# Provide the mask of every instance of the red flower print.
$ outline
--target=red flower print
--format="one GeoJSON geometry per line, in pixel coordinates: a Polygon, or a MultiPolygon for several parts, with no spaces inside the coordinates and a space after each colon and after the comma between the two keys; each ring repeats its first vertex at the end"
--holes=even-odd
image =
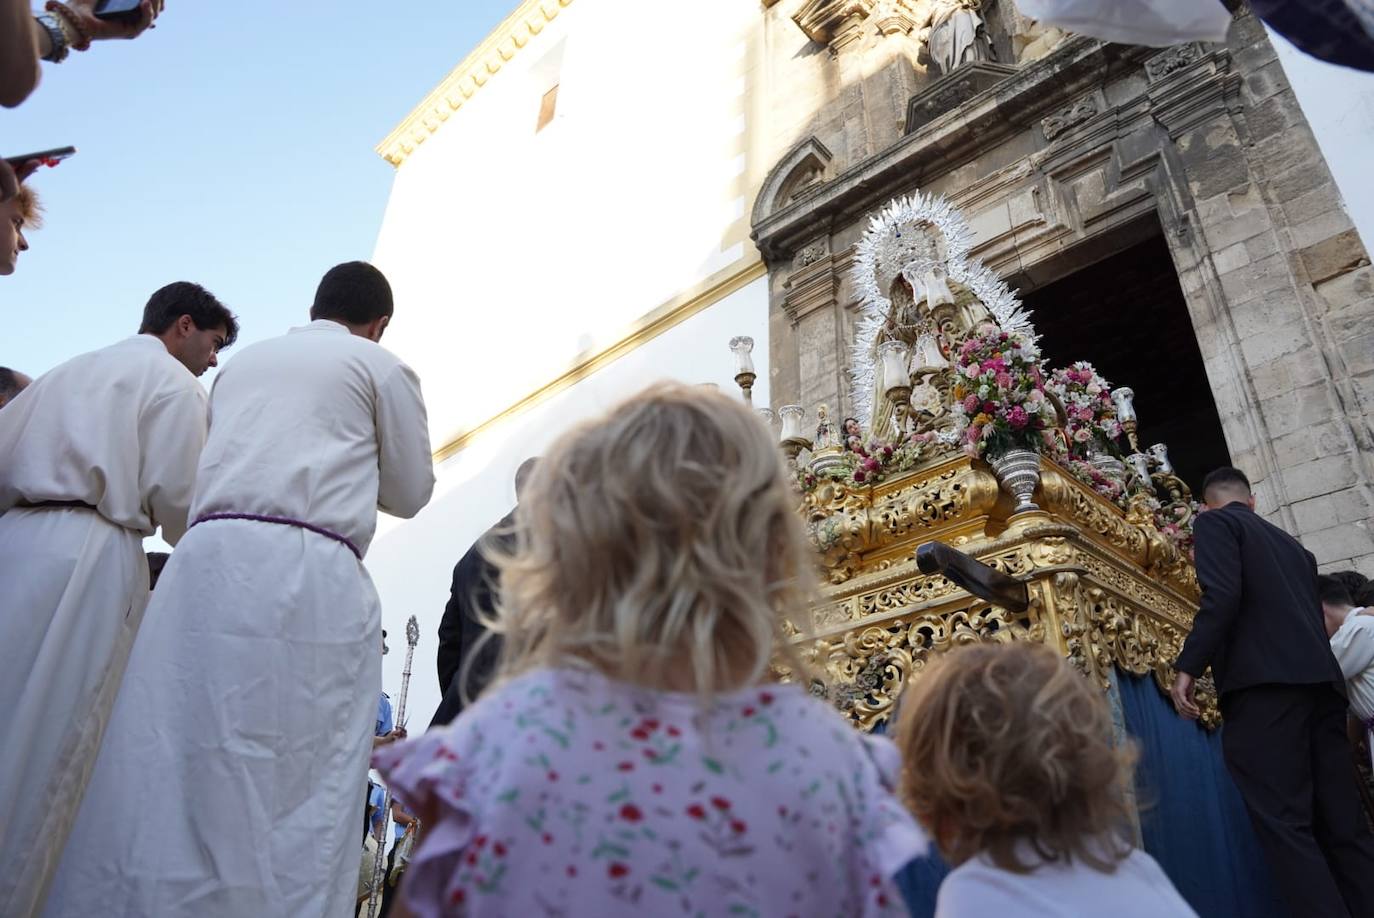
{"type": "Polygon", "coordinates": [[[577,877],[577,869],[575,865],[567,865],[566,872],[567,876],[572,877],[577,877]]]}
{"type": "Polygon", "coordinates": [[[658,730],[660,723],[657,719],[645,719],[642,725],[650,731],[658,730]]]}
{"type": "Polygon", "coordinates": [[[634,729],[631,733],[632,738],[641,741],[649,740],[650,736],[650,732],[641,726],[634,729]]]}
{"type": "Polygon", "coordinates": [[[593,746],[594,750],[598,751],[602,751],[606,748],[604,742],[598,740],[594,742],[593,746]]]}
{"type": "Polygon", "coordinates": [[[554,840],[553,836],[550,833],[546,832],[541,835],[543,843],[547,845],[552,844],[554,840]]]}
{"type": "Polygon", "coordinates": [[[653,793],[657,794],[661,794],[663,792],[663,788],[661,784],[657,784],[652,785],[652,789],[653,793]]]}
{"type": "Polygon", "coordinates": [[[771,705],[774,700],[772,693],[765,691],[760,694],[759,699],[761,704],[765,706],[771,705]]]}
{"type": "Polygon", "coordinates": [[[756,710],[752,706],[748,706],[743,709],[742,714],[746,718],[754,716],[756,710]]]}
{"type": "Polygon", "coordinates": [[[687,815],[696,820],[704,820],[706,817],[706,809],[699,804],[693,804],[686,809],[687,815]]]}
{"type": "Polygon", "coordinates": [[[643,752],[644,757],[649,760],[652,761],[657,759],[658,755],[656,750],[647,747],[643,752]]]}
{"type": "Polygon", "coordinates": [[[548,780],[551,782],[555,782],[559,779],[559,775],[557,771],[550,770],[547,775],[548,780]]]}
{"type": "Polygon", "coordinates": [[[496,842],[493,846],[493,851],[496,857],[500,858],[505,856],[507,852],[506,847],[501,842],[496,842]]]}
{"type": "Polygon", "coordinates": [[[721,797],[713,797],[711,800],[712,805],[719,810],[727,810],[731,808],[731,803],[728,799],[721,797]]]}
{"type": "Polygon", "coordinates": [[[871,876],[869,881],[871,886],[878,888],[881,884],[881,877],[875,874],[871,876]]]}
{"type": "Polygon", "coordinates": [[[621,761],[617,767],[620,772],[628,772],[634,770],[634,763],[629,761],[621,761]]]}
{"type": "Polygon", "coordinates": [[[681,733],[680,729],[675,726],[670,725],[666,729],[667,734],[672,737],[679,737],[681,733]]]}
{"type": "Polygon", "coordinates": [[[778,815],[785,819],[788,813],[788,809],[785,805],[778,807],[778,815]]]}
{"type": "Polygon", "coordinates": [[[638,822],[642,819],[643,815],[640,809],[632,804],[625,804],[621,809],[619,814],[622,819],[630,823],[638,822]]]}
{"type": "Polygon", "coordinates": [[[878,906],[881,908],[886,908],[888,904],[888,900],[885,894],[880,893],[877,897],[876,901],[878,906]]]}
{"type": "Polygon", "coordinates": [[[478,835],[474,840],[475,846],[479,849],[484,847],[488,839],[486,835],[478,835]]]}
{"type": "Polygon", "coordinates": [[[608,874],[611,878],[616,879],[624,877],[630,872],[630,868],[626,865],[618,862],[609,865],[608,870],[608,874]]]}
{"type": "Polygon", "coordinates": [[[454,890],[450,897],[450,903],[453,905],[461,905],[465,900],[466,894],[464,888],[459,888],[454,890]]]}
{"type": "Polygon", "coordinates": [[[744,834],[747,829],[747,824],[742,820],[731,820],[730,826],[732,831],[736,834],[744,834]]]}
{"type": "Polygon", "coordinates": [[[473,865],[477,864],[479,857],[477,851],[469,851],[465,859],[469,865],[473,865]]]}

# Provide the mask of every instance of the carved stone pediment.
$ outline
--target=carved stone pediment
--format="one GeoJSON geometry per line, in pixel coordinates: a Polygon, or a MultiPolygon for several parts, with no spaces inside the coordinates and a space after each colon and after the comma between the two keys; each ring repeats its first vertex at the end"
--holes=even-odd
{"type": "Polygon", "coordinates": [[[808,0],[794,16],[793,20],[811,40],[827,45],[836,50],[860,36],[863,23],[873,11],[877,0],[808,0]]]}

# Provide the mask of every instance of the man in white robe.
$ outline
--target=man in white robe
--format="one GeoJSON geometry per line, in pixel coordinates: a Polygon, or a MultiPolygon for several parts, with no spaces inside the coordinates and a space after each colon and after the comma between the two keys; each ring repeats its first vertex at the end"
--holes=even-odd
{"type": "Polygon", "coordinates": [[[215,364],[218,349],[232,342],[238,330],[233,314],[197,284],[175,283],[160,290],[148,301],[140,334],[103,349],[71,359],[34,382],[0,412],[0,709],[7,715],[0,722],[0,915],[33,915],[76,814],[147,599],[149,573],[141,541],[160,527],[165,541],[175,544],[185,531],[196,469],[206,435],[206,396],[196,377],[215,364]]]}
{"type": "Polygon", "coordinates": [[[169,561],[151,601],[113,716],[112,726],[47,903],[47,915],[340,918],[353,910],[359,854],[359,790],[365,786],[381,681],[380,604],[361,560],[374,533],[378,510],[410,518],[430,500],[434,482],[425,411],[416,374],[377,343],[392,314],[392,297],[386,279],[371,265],[355,262],[333,268],[319,286],[309,325],[245,349],[219,373],[210,399],[210,433],[199,470],[190,530],[169,561]]]}

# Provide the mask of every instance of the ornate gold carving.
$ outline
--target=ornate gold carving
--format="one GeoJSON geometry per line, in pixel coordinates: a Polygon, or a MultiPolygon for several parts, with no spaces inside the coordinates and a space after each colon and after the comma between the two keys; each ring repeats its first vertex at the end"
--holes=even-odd
{"type": "Polygon", "coordinates": [[[812,690],[828,699],[865,731],[888,718],[906,684],[923,669],[931,653],[941,653],[957,645],[988,641],[1043,640],[1043,628],[1033,617],[1033,611],[1017,617],[1001,609],[977,603],[938,613],[906,616],[848,632],[835,641],[817,640],[803,656],[820,675],[812,690]]]}
{"type": "MultiPolygon", "coordinates": [[[[1173,665],[1196,610],[1197,584],[1192,564],[1155,527],[1153,515],[1143,503],[1124,512],[1046,460],[1038,500],[1045,512],[1021,515],[1007,525],[995,480],[982,462],[956,455],[869,486],[837,481],[825,483],[804,498],[804,509],[831,579],[809,636],[795,638],[818,675],[813,689],[833,702],[864,730],[888,718],[904,686],[919,675],[931,654],[976,641],[1034,640],[1052,645],[1106,692],[1114,669],[1152,677],[1166,694],[1174,676],[1173,665]],[[941,575],[922,575],[912,560],[917,546],[933,538],[953,544],[1001,572],[1025,580],[1030,590],[1031,607],[1019,616],[974,599],[941,575]]],[[[1205,726],[1219,723],[1215,691],[1209,680],[1201,680],[1198,693],[1205,726]]]]}

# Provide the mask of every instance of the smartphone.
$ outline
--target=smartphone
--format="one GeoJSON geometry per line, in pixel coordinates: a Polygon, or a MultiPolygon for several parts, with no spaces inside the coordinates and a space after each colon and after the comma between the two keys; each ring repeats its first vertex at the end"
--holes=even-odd
{"type": "Polygon", "coordinates": [[[51,167],[77,153],[75,146],[68,146],[59,148],[15,156],[4,157],[5,161],[14,169],[18,169],[28,162],[37,161],[41,164],[51,167]]]}
{"type": "Polygon", "coordinates": [[[94,9],[94,15],[98,18],[112,20],[133,22],[137,21],[140,15],[141,0],[98,0],[94,9]]]}

